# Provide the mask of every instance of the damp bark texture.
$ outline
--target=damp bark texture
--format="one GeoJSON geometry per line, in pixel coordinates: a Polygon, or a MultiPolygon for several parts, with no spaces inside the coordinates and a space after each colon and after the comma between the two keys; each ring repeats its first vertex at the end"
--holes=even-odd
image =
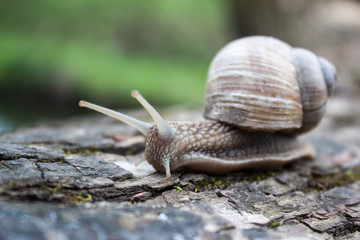
{"type": "MultiPolygon", "coordinates": [[[[22,128],[0,135],[0,239],[287,239],[291,237],[295,239],[359,239],[360,226],[360,110],[352,106],[354,102],[360,102],[357,91],[348,102],[349,95],[337,94],[329,103],[326,116],[318,128],[308,136],[318,152],[313,161],[297,161],[280,169],[251,172],[237,172],[218,177],[178,170],[168,180],[144,161],[137,167],[133,166],[144,158],[144,138],[135,130],[109,118],[99,116],[73,119],[61,122],[22,128]]],[[[200,110],[195,112],[167,113],[168,120],[200,118],[200,110]]]]}

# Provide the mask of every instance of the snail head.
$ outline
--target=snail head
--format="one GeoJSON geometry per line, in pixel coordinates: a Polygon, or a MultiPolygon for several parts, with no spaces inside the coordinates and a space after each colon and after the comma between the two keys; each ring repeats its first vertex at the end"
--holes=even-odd
{"type": "Polygon", "coordinates": [[[173,130],[169,123],[161,117],[159,113],[147,102],[137,90],[133,90],[131,93],[131,96],[137,99],[140,103],[151,116],[154,121],[154,124],[147,123],[126,115],[107,108],[102,107],[82,100],[78,103],[80,107],[86,107],[104,114],[119,120],[139,130],[147,139],[146,147],[151,149],[146,151],[145,155],[149,163],[153,165],[155,169],[166,173],[167,178],[171,177],[170,168],[170,156],[169,154],[170,150],[166,151],[160,151],[165,145],[167,142],[166,146],[170,146],[174,136],[173,130]],[[153,141],[157,143],[156,144],[159,148],[154,147],[153,141]],[[153,154],[149,154],[150,151],[153,154]]]}

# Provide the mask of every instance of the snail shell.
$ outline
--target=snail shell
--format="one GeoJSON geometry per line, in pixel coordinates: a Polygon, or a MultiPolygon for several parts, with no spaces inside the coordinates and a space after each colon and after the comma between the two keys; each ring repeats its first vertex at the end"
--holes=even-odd
{"type": "Polygon", "coordinates": [[[285,132],[295,134],[308,131],[317,125],[323,116],[326,106],[327,99],[333,90],[336,77],[334,66],[326,60],[318,57],[310,51],[299,48],[294,48],[279,40],[271,37],[255,36],[233,41],[219,51],[210,65],[206,87],[205,118],[216,120],[236,125],[249,131],[285,132]]]}
{"type": "Polygon", "coordinates": [[[210,66],[206,88],[205,120],[200,122],[174,122],[164,120],[148,102],[136,91],[132,91],[132,96],[136,98],[149,113],[154,120],[153,124],[143,122],[120,113],[83,101],[79,104],[118,119],[136,128],[146,136],[145,158],[157,170],[165,173],[169,178],[172,170],[182,167],[197,171],[218,175],[242,169],[265,168],[276,168],[296,159],[314,156],[314,151],[310,144],[300,136],[295,135],[308,131],[317,125],[324,114],[328,97],[333,90],[336,78],[336,72],[334,67],[331,63],[307,50],[298,48],[294,48],[279,40],[269,37],[256,36],[239,39],[228,44],[216,55],[210,66]]]}

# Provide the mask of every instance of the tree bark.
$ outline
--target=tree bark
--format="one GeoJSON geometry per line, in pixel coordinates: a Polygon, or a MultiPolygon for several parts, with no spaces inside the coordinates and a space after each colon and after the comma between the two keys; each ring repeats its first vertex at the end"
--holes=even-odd
{"type": "MultiPolygon", "coordinates": [[[[353,102],[359,102],[359,90],[340,91],[331,101],[325,118],[317,129],[309,136],[317,151],[317,157],[311,161],[299,160],[280,169],[254,172],[237,172],[218,177],[181,170],[174,172],[169,180],[163,174],[158,173],[146,162],[134,167],[143,157],[145,139],[133,129],[108,118],[80,118],[63,122],[22,128],[0,135],[0,239],[102,239],[176,239],[252,239],[261,237],[270,239],[303,238],[327,239],[335,237],[359,238],[360,210],[360,127],[359,120],[360,110],[352,108],[353,102]]],[[[180,113],[190,120],[201,116],[199,112],[180,113]]],[[[169,113],[171,119],[176,119],[179,114],[169,113]]]]}

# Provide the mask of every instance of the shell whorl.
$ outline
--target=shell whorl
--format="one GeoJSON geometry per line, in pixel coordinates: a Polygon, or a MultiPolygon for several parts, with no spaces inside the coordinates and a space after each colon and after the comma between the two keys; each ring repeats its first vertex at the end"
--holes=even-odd
{"type": "Polygon", "coordinates": [[[327,87],[321,67],[318,57],[313,53],[305,49],[298,48],[294,48],[291,53],[295,68],[296,68],[298,81],[301,91],[301,98],[303,113],[302,125],[300,129],[294,131],[294,133],[298,133],[305,132],[311,129],[319,123],[325,112],[328,95],[327,87]]]}
{"type": "Polygon", "coordinates": [[[329,97],[333,92],[335,87],[335,86],[337,75],[335,66],[326,59],[321,57],[318,57],[318,58],[321,68],[325,81],[327,88],[327,92],[329,97]]]}
{"type": "Polygon", "coordinates": [[[233,41],[220,50],[210,65],[206,86],[205,117],[209,119],[216,120],[236,125],[241,128],[253,131],[263,131],[274,132],[279,131],[294,134],[307,131],[317,125],[324,113],[328,94],[332,89],[335,81],[335,68],[327,60],[318,57],[311,52],[303,49],[293,48],[284,42],[271,37],[257,36],[248,37],[233,41]]]}

